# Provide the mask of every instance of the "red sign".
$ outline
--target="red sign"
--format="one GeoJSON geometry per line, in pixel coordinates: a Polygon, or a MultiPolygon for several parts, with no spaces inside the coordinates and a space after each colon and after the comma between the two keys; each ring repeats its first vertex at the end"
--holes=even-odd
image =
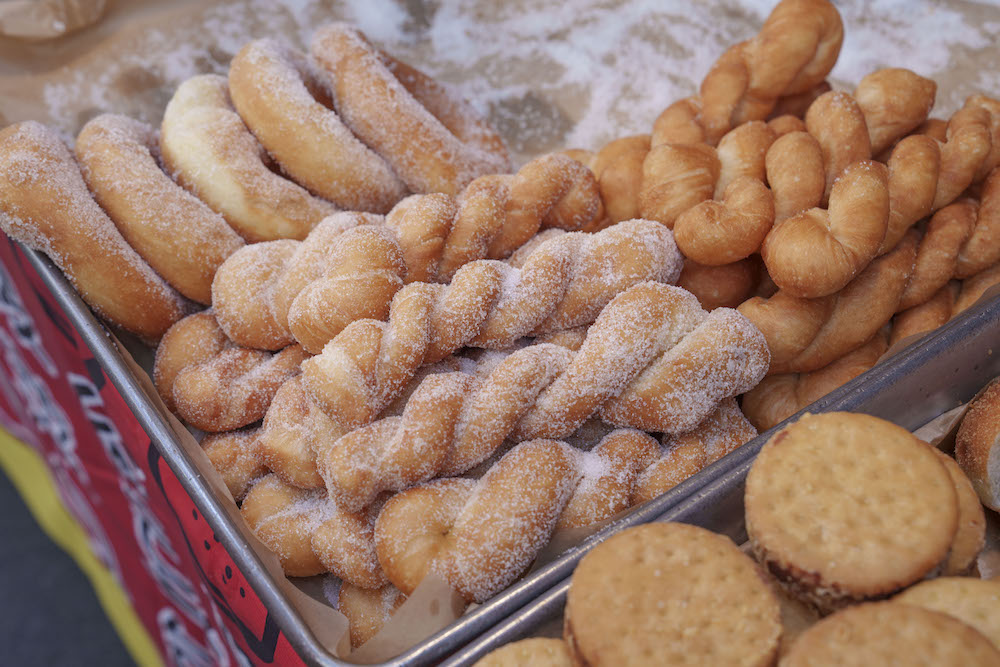
{"type": "Polygon", "coordinates": [[[38,451],[49,467],[66,506],[88,534],[93,551],[119,581],[168,665],[204,667],[269,663],[302,664],[287,641],[124,402],[21,251],[0,234],[0,425],[38,451]]]}

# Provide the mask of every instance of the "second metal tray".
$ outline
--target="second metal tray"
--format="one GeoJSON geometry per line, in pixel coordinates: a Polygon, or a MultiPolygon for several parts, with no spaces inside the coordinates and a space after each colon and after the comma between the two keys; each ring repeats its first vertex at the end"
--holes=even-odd
{"type": "MultiPolygon", "coordinates": [[[[989,302],[977,305],[952,322],[922,340],[920,345],[907,349],[811,405],[801,412],[853,411],[884,418],[912,431],[940,415],[970,400],[981,387],[1000,374],[1000,298],[989,302]]],[[[788,422],[797,419],[795,415],[697,475],[698,488],[672,499],[671,503],[654,502],[603,531],[553,564],[553,569],[568,576],[442,664],[451,667],[470,664],[502,645],[536,634],[544,625],[561,616],[572,570],[584,552],[606,537],[628,526],[651,521],[672,521],[694,524],[728,536],[738,544],[746,540],[743,506],[744,480],[756,455],[768,439],[788,422]]]]}

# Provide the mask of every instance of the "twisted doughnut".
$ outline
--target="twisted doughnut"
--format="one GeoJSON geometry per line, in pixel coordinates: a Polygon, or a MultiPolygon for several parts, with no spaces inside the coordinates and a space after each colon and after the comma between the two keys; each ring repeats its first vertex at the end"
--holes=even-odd
{"type": "Polygon", "coordinates": [[[300,52],[272,40],[256,40],[245,45],[231,60],[228,81],[233,104],[246,124],[264,147],[288,175],[311,192],[350,210],[385,212],[406,194],[406,187],[385,160],[355,137],[332,109],[332,94],[329,83],[300,52]]]}
{"type": "Polygon", "coordinates": [[[343,23],[335,23],[318,29],[311,42],[311,55],[329,76],[338,111],[355,135],[389,162],[395,172],[411,191],[423,193],[438,192],[455,195],[474,178],[486,174],[508,172],[510,165],[503,141],[471,107],[443,86],[420,72],[374,49],[358,29],[343,23]]]}
{"type": "Polygon", "coordinates": [[[175,183],[164,173],[159,164],[156,134],[152,127],[124,116],[105,114],[93,119],[84,126],[76,140],[75,152],[81,166],[84,179],[97,201],[116,225],[125,239],[165,280],[186,297],[204,304],[211,303],[211,281],[217,269],[227,257],[245,245],[243,241],[226,223],[224,219],[175,183]]]}
{"type": "Polygon", "coordinates": [[[743,395],[742,402],[743,413],[758,430],[763,431],[770,429],[825,395],[873,367],[889,347],[885,332],[881,330],[866,343],[820,369],[806,373],[789,373],[772,375],[762,380],[760,384],[743,395]]]}
{"type": "Polygon", "coordinates": [[[765,119],[777,105],[780,98],[807,93],[823,82],[836,61],[843,38],[843,25],[835,6],[825,0],[782,0],[771,12],[758,34],[749,40],[730,47],[715,63],[702,82],[698,99],[681,101],[674,110],[670,106],[663,114],[686,117],[687,123],[674,121],[668,125],[680,126],[682,133],[671,133],[669,141],[677,143],[679,138],[715,145],[727,131],[747,121],[765,119]]]}
{"type": "Polygon", "coordinates": [[[179,86],[166,108],[161,126],[160,147],[165,165],[179,182],[222,216],[248,241],[257,242],[285,238],[302,239],[321,220],[336,211],[336,207],[275,172],[270,158],[236,112],[230,98],[226,78],[218,75],[200,75],[187,80],[179,86]]]}
{"type": "Polygon", "coordinates": [[[207,434],[200,443],[213,466],[220,475],[236,502],[241,501],[254,481],[266,475],[269,470],[259,462],[259,428],[207,434]]]}
{"type": "Polygon", "coordinates": [[[987,290],[1000,283],[1000,263],[962,281],[950,281],[940,289],[926,302],[896,314],[893,323],[891,343],[894,344],[906,337],[926,332],[938,328],[977,302],[987,290]]]}
{"type": "Polygon", "coordinates": [[[285,484],[275,475],[267,475],[253,484],[243,500],[240,512],[258,539],[279,557],[283,569],[288,576],[311,576],[330,571],[344,581],[366,589],[377,589],[386,585],[387,581],[379,565],[374,546],[373,525],[380,506],[374,505],[365,513],[351,514],[342,511],[320,491],[302,489],[285,484]]]}
{"type": "Polygon", "coordinates": [[[816,299],[805,299],[792,296],[782,289],[769,298],[754,297],[741,304],[737,309],[764,333],[771,356],[770,374],[814,371],[830,363],[863,344],[891,319],[896,310],[914,264],[918,233],[912,230],[891,252],[875,260],[841,291],[833,295],[816,299]]]}
{"type": "MultiPolygon", "coordinates": [[[[407,409],[422,415],[418,393],[438,411],[435,421],[436,453],[421,453],[418,470],[455,465],[454,471],[464,470],[484,459],[508,434],[516,440],[568,436],[596,412],[609,423],[671,433],[692,429],[710,413],[719,401],[751,388],[767,370],[767,355],[761,335],[734,311],[724,309],[705,314],[691,295],[678,288],[644,282],[616,297],[591,327],[578,353],[551,344],[537,344],[512,353],[479,380],[462,374],[428,378],[412,397],[407,409]],[[481,422],[490,424],[485,433],[476,424],[481,422]]],[[[352,426],[369,422],[386,398],[376,402],[372,398],[393,396],[390,373],[399,368],[399,362],[377,374],[348,357],[352,350],[329,346],[316,363],[304,363],[304,383],[311,397],[339,423],[352,426]]],[[[363,431],[350,433],[339,447],[344,451],[373,437],[405,451],[414,446],[405,428],[405,409],[403,420],[383,420],[363,431]]],[[[356,359],[370,363],[375,351],[360,352],[355,345],[356,359]]],[[[420,429],[432,428],[423,417],[414,417],[420,429]]],[[[367,447],[368,455],[381,456],[380,450],[367,447]]],[[[395,363],[386,355],[386,366],[395,363]]]]}
{"type": "Polygon", "coordinates": [[[466,265],[447,288],[423,283],[407,286],[394,298],[388,321],[360,320],[351,324],[325,346],[322,353],[304,366],[306,389],[331,417],[349,428],[367,423],[405,386],[419,366],[437,361],[467,345],[503,350],[525,335],[568,329],[592,322],[603,307],[622,291],[647,279],[666,281],[676,278],[680,263],[667,230],[642,220],[608,229],[580,255],[578,244],[589,238],[567,235],[541,245],[519,271],[501,263],[482,261],[466,265]],[[630,258],[616,265],[605,260],[611,256],[630,258]],[[614,273],[608,273],[607,266],[616,266],[614,273]]]}
{"type": "Polygon", "coordinates": [[[168,408],[194,427],[210,432],[229,431],[251,424],[263,418],[274,395],[284,382],[296,373],[305,355],[300,346],[290,346],[275,354],[238,346],[225,336],[211,311],[203,311],[180,320],[165,333],[156,351],[153,378],[158,392],[168,408]]]}
{"type": "Polygon", "coordinates": [[[375,548],[386,577],[405,594],[410,594],[430,571],[437,572],[468,601],[483,602],[519,577],[546,543],[577,492],[585,492],[595,505],[584,512],[579,504],[574,511],[581,517],[606,519],[627,506],[641,464],[633,457],[646,458],[657,449],[655,440],[637,432],[610,435],[593,452],[584,453],[556,440],[536,440],[519,444],[502,458],[479,480],[442,478],[389,498],[375,524],[375,548]],[[622,437],[645,439],[648,445],[612,447],[622,437]],[[604,487],[605,494],[592,492],[598,485],[604,487]],[[629,474],[616,478],[617,470],[626,470],[629,474]]]}
{"type": "Polygon", "coordinates": [[[544,226],[573,230],[603,218],[603,210],[592,174],[579,163],[560,155],[544,155],[528,163],[513,176],[488,176],[475,179],[457,199],[443,194],[411,196],[398,204],[386,218],[358,213],[339,213],[319,224],[301,244],[259,244],[233,256],[218,272],[213,288],[217,296],[213,304],[227,333],[241,344],[270,350],[285,345],[294,337],[315,352],[351,322],[364,317],[387,318],[390,301],[403,282],[423,281],[447,282],[464,263],[485,257],[505,258],[544,226]],[[262,264],[274,268],[263,273],[258,269],[262,264]],[[296,248],[290,257],[287,248],[296,248]]]}
{"type": "MultiPolygon", "coordinates": [[[[656,496],[756,435],[741,414],[733,399],[727,399],[697,429],[670,440],[664,438],[664,449],[646,433],[628,429],[609,431],[591,451],[585,453],[560,442],[547,441],[560,456],[569,457],[576,471],[569,497],[550,530],[533,541],[525,558],[532,559],[551,531],[591,525],[607,519],[637,503],[656,496]],[[697,454],[698,466],[690,466],[691,455],[679,456],[681,450],[697,454]]],[[[324,492],[296,489],[272,475],[258,481],[244,503],[244,513],[262,540],[280,556],[289,575],[300,576],[329,568],[351,585],[369,589],[378,588],[385,578],[371,555],[375,548],[371,522],[380,512],[382,495],[362,513],[348,513],[331,502],[324,492]],[[338,540],[346,543],[337,551],[338,540]]],[[[418,531],[406,535],[420,545],[427,520],[448,522],[447,517],[422,513],[412,498],[403,498],[398,504],[383,527],[383,540],[399,538],[397,527],[402,522],[418,531]]],[[[482,485],[490,487],[493,494],[509,493],[512,487],[497,482],[498,470],[507,470],[499,476],[524,478],[533,468],[522,460],[523,451],[535,445],[518,446],[487,469],[482,485]]],[[[424,548],[440,538],[448,544],[448,525],[442,528],[439,535],[401,559],[394,559],[398,570],[401,565],[413,586],[417,585],[429,568],[420,562],[424,548]]],[[[428,487],[443,484],[475,485],[474,480],[444,480],[411,489],[419,504],[428,487]]],[[[516,548],[524,549],[523,535],[510,538],[516,548]]],[[[521,514],[530,513],[529,502],[521,502],[521,514]]],[[[505,508],[516,506],[519,502],[503,502],[505,508]]]]}
{"type": "Polygon", "coordinates": [[[28,121],[9,126],[0,133],[0,226],[7,235],[49,256],[67,277],[79,294],[99,316],[148,340],[156,340],[190,310],[190,305],[159,276],[126,241],[108,216],[92,198],[74,156],[55,132],[36,122],[28,121]]]}
{"type": "Polygon", "coordinates": [[[656,498],[694,474],[728,454],[758,435],[757,431],[744,415],[735,399],[728,398],[721,401],[716,409],[693,430],[673,436],[663,435],[663,450],[658,458],[640,474],[632,497],[632,504],[638,504],[656,498]]]}
{"type": "Polygon", "coordinates": [[[820,297],[832,294],[841,289],[875,257],[884,237],[889,214],[888,170],[878,162],[860,161],[848,166],[832,186],[829,210],[814,208],[789,218],[774,226],[760,248],[762,258],[771,278],[781,289],[794,296],[807,297],[820,297]]]}

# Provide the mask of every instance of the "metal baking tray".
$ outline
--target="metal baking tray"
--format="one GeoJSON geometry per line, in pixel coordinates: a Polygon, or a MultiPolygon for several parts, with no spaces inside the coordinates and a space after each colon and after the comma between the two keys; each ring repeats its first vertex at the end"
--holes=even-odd
{"type": "MultiPolygon", "coordinates": [[[[652,521],[691,523],[728,536],[739,545],[746,541],[743,499],[745,478],[756,455],[771,435],[804,412],[853,411],[884,418],[910,430],[915,430],[940,415],[969,401],[987,382],[1000,375],[1000,296],[988,302],[979,304],[921,341],[919,346],[910,347],[801,411],[692,478],[699,488],[664,502],[662,498],[621,521],[595,537],[605,537],[627,526],[652,521]]],[[[450,657],[441,666],[469,665],[500,646],[530,636],[559,636],[569,581],[569,576],[450,657]]],[[[559,570],[569,574],[583,552],[597,542],[591,540],[561,560],[559,570]]]]}
{"type": "MultiPolygon", "coordinates": [[[[429,665],[453,655],[448,664],[465,664],[495,647],[531,631],[540,612],[555,614],[561,610],[567,579],[580,559],[595,544],[627,526],[658,520],[686,520],[739,538],[742,524],[742,481],[752,459],[766,438],[767,433],[655,499],[626,514],[482,605],[458,619],[455,623],[382,665],[429,665]]],[[[908,349],[809,407],[813,410],[856,410],[890,418],[906,427],[916,426],[970,398],[987,379],[1000,373],[1000,355],[986,354],[987,347],[1000,340],[1000,298],[987,305],[978,305],[923,341],[919,347],[908,349]]],[[[318,641],[241,536],[212,489],[184,453],[169,426],[148,399],[109,335],[58,269],[46,257],[22,246],[26,255],[182,485],[302,659],[310,665],[336,666],[352,664],[333,657],[318,641]]]]}

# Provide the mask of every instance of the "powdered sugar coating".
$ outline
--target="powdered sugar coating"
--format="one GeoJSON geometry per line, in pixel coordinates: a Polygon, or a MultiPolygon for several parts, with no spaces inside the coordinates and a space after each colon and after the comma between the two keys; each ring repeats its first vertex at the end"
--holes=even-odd
{"type": "Polygon", "coordinates": [[[496,349],[508,348],[528,334],[572,328],[589,323],[620,292],[641,281],[677,279],[681,259],[669,231],[657,223],[633,219],[593,234],[562,234],[537,247],[517,268],[498,261],[480,260],[462,266],[448,286],[412,282],[397,293],[390,307],[388,323],[358,320],[347,327],[325,346],[321,354],[304,365],[306,389],[331,417],[345,425],[358,426],[366,421],[354,421],[359,414],[375,416],[393,398],[420,365],[441,360],[466,345],[496,349]],[[367,396],[375,401],[359,410],[356,399],[367,396]],[[363,354],[366,360],[361,364],[354,360],[363,354]]]}

